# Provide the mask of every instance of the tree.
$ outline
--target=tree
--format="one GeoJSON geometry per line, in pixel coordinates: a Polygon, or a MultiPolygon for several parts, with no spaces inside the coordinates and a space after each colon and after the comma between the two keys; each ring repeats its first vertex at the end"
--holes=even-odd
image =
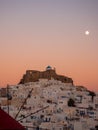
{"type": "Polygon", "coordinates": [[[94,99],[94,95],[95,97],[96,95],[93,91],[89,91],[89,94],[92,98],[92,103],[94,99]]]}
{"type": "Polygon", "coordinates": [[[71,97],[68,101],[68,106],[71,107],[75,107],[75,102],[71,97]]]}

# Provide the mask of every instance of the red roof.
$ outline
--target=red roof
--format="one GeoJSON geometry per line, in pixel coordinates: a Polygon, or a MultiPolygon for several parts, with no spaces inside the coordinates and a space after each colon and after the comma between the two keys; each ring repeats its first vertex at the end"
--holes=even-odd
{"type": "Polygon", "coordinates": [[[9,115],[0,108],[0,130],[25,130],[25,128],[19,123],[9,115]]]}

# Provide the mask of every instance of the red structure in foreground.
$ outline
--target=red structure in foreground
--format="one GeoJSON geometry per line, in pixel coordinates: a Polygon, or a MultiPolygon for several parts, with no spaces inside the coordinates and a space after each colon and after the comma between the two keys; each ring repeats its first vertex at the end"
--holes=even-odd
{"type": "Polygon", "coordinates": [[[0,108],[0,130],[26,130],[23,126],[14,119],[0,108]]]}

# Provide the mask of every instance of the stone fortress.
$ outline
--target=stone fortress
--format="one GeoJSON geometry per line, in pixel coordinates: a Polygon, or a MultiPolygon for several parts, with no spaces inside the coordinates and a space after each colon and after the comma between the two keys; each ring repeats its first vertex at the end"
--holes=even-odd
{"type": "Polygon", "coordinates": [[[45,71],[30,70],[28,70],[27,69],[26,74],[24,74],[22,79],[20,80],[19,84],[22,84],[30,82],[35,82],[39,80],[40,79],[49,79],[50,80],[52,78],[56,80],[63,81],[61,82],[68,83],[72,83],[73,85],[73,80],[71,78],[61,75],[56,74],[56,72],[54,68],[53,70],[51,66],[47,66],[45,71]]]}
{"type": "Polygon", "coordinates": [[[98,93],[93,92],[82,86],[75,86],[72,79],[68,77],[61,75],[56,74],[56,70],[51,68],[53,67],[48,66],[45,71],[39,72],[41,71],[30,70],[26,71],[26,73],[20,81],[20,83],[16,85],[8,85],[7,88],[1,88],[0,91],[0,101],[1,107],[4,111],[8,113],[16,120],[23,125],[26,129],[31,130],[62,130],[97,130],[98,124],[98,93]]]}

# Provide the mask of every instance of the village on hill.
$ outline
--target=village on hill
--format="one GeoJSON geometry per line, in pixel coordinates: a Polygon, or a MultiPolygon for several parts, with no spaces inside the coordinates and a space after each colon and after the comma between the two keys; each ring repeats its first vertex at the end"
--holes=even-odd
{"type": "Polygon", "coordinates": [[[72,79],[68,77],[56,74],[56,70],[51,67],[52,66],[47,66],[45,71],[42,72],[33,70],[27,70],[20,81],[19,84],[15,85],[8,85],[7,88],[1,88],[0,91],[0,101],[1,109],[8,113],[10,115],[16,120],[20,123],[28,130],[98,130],[98,94],[97,92],[93,92],[82,86],[75,86],[72,79]]]}

